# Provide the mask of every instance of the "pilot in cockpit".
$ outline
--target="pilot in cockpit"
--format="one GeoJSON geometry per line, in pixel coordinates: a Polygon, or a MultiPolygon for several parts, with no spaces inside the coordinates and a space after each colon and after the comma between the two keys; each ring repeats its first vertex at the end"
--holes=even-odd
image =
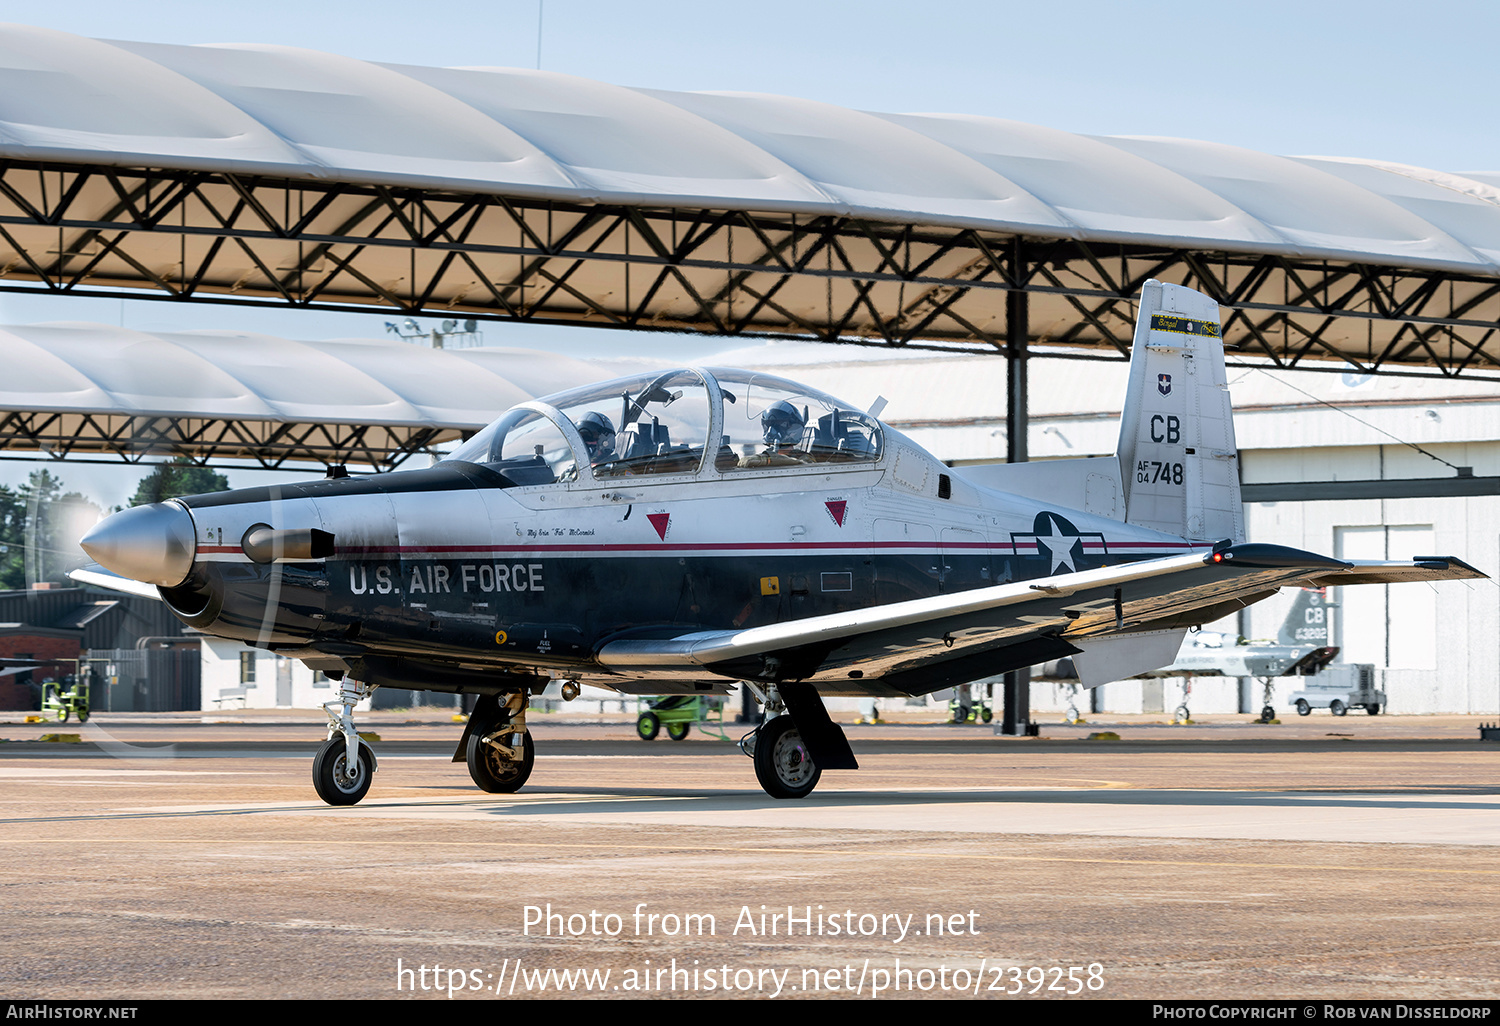
{"type": "Polygon", "coordinates": [[[590,412],[582,418],[578,425],[578,431],[586,446],[591,467],[617,460],[619,455],[615,452],[616,436],[615,429],[609,418],[599,412],[590,412]]]}
{"type": "Polygon", "coordinates": [[[801,441],[805,425],[803,418],[791,403],[784,401],[780,401],[762,412],[761,421],[764,439],[768,447],[779,451],[796,447],[801,441]]]}
{"type": "Polygon", "coordinates": [[[766,448],[763,452],[744,457],[740,462],[741,467],[760,467],[793,465],[803,463],[797,452],[801,444],[805,426],[805,418],[791,403],[783,400],[772,405],[762,412],[760,419],[766,448]]]}

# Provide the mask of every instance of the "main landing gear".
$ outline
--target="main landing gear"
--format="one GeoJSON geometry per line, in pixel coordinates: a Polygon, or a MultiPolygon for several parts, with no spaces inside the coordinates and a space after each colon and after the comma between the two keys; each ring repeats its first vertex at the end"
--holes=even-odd
{"type": "Polygon", "coordinates": [[[792,799],[804,797],[812,792],[821,776],[821,770],[815,763],[791,716],[782,714],[766,722],[756,733],[752,757],[757,778],[763,789],[773,798],[792,799]]]}
{"type": "MultiPolygon", "coordinates": [[[[475,784],[488,793],[513,793],[522,787],[532,771],[535,756],[534,743],[525,723],[525,713],[529,699],[528,692],[523,689],[506,697],[503,706],[499,696],[482,696],[477,702],[459,749],[475,784]]],[[[454,761],[459,761],[459,754],[455,753],[454,761]]]]}
{"type": "Polygon", "coordinates": [[[1270,724],[1276,720],[1276,711],[1274,707],[1275,678],[1269,677],[1260,678],[1262,686],[1262,697],[1263,705],[1259,720],[1254,721],[1263,724],[1270,724]]]}
{"type": "Polygon", "coordinates": [[[824,769],[858,768],[842,729],[830,719],[815,689],[806,684],[785,684],[763,688],[745,682],[762,704],[767,718],[761,726],[740,741],[740,749],[752,759],[758,781],[767,794],[776,799],[804,798],[814,790],[824,769]]]}
{"type": "Polygon", "coordinates": [[[346,677],[341,684],[339,700],[327,702],[323,707],[329,719],[327,738],[314,759],[312,770],[314,787],[319,797],[329,805],[347,806],[357,804],[368,792],[377,764],[373,749],[355,731],[352,715],[354,706],[371,694],[379,685],[365,684],[346,677]]]}

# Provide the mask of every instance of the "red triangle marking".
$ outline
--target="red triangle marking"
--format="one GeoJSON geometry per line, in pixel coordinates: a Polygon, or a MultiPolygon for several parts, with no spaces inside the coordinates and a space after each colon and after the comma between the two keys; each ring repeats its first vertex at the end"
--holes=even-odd
{"type": "Polygon", "coordinates": [[[669,525],[670,515],[665,513],[657,513],[655,514],[648,514],[647,518],[651,523],[662,540],[664,540],[669,525]]]}
{"type": "Polygon", "coordinates": [[[825,506],[837,525],[842,527],[845,517],[847,504],[846,500],[841,500],[837,501],[826,501],[825,506]]]}

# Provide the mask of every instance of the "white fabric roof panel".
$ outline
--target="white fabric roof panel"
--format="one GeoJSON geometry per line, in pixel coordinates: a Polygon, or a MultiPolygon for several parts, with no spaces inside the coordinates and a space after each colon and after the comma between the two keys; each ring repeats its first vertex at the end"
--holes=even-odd
{"type": "Polygon", "coordinates": [[[1341,252],[1345,258],[1381,259],[1395,256],[1402,265],[1418,262],[1473,266],[1482,263],[1477,255],[1436,228],[1379,194],[1295,160],[1213,143],[1163,139],[1115,138],[1110,142],[1209,188],[1268,226],[1298,251],[1310,253],[1341,252]]]}
{"type": "Polygon", "coordinates": [[[460,431],[477,429],[514,404],[566,387],[611,377],[612,370],[558,355],[501,349],[434,350],[404,342],[373,340],[300,341],[233,331],[146,333],[106,325],[72,322],[0,327],[0,359],[7,371],[0,383],[0,410],[438,428],[460,431]]]}
{"type": "Polygon", "coordinates": [[[509,69],[451,69],[400,67],[400,71],[440,89],[509,126],[547,152],[588,194],[620,202],[643,201],[701,204],[760,203],[776,208],[825,208],[837,201],[771,153],[695,114],[642,92],[561,74],[509,69]]]}
{"type": "Polygon", "coordinates": [[[867,216],[881,220],[1048,236],[1287,254],[1492,274],[1500,271],[1496,181],[1366,162],[1274,157],[1224,145],[1178,140],[1085,137],[989,117],[872,114],[786,97],[634,90],[556,74],[514,69],[434,69],[383,65],[288,47],[236,45],[192,46],[97,41],[42,28],[0,27],[0,157],[118,165],[276,173],[288,177],[430,187],[576,202],[610,202],[867,216]]]}
{"type": "Polygon", "coordinates": [[[109,44],[50,30],[10,25],[0,29],[0,147],[6,154],[44,159],[97,161],[106,156],[113,165],[148,159],[173,167],[235,166],[274,168],[297,164],[301,157],[264,125],[219,96],[190,82],[166,67],[109,44]]]}
{"type": "Polygon", "coordinates": [[[1110,145],[1109,141],[996,118],[952,115],[883,115],[886,119],[908,127],[969,156],[1002,173],[1028,190],[1036,203],[1046,209],[1054,222],[1070,226],[1089,236],[1110,236],[1120,240],[1160,242],[1164,239],[1192,237],[1242,245],[1248,240],[1265,247],[1285,243],[1273,231],[1219,195],[1161,166],[1110,145]]]}

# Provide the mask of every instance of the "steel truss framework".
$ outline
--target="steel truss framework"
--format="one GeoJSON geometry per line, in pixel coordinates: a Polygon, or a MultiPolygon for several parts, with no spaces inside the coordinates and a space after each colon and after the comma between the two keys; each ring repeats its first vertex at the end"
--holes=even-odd
{"type": "MultiPolygon", "coordinates": [[[[1500,377],[1500,277],[1261,254],[1015,236],[973,229],[890,223],[842,216],[537,201],[493,195],[234,174],[9,161],[0,163],[0,288],[33,292],[368,311],[374,309],[516,321],[1006,353],[1009,309],[1024,309],[1027,344],[1058,354],[1117,360],[1127,355],[1137,294],[1149,277],[1188,285],[1214,296],[1226,310],[1224,333],[1233,363],[1388,373],[1500,377]],[[1024,292],[1019,308],[1006,297],[1024,292]]],[[[184,421],[175,425],[101,429],[100,442],[137,432],[133,452],[157,433],[154,450],[248,454],[270,466],[288,459],[377,452],[353,428],[313,443],[303,429],[283,425],[265,435],[244,424],[184,421]],[[200,442],[210,436],[224,439],[222,450],[200,442]]],[[[10,417],[0,445],[48,437],[49,428],[10,417]]],[[[415,432],[375,461],[382,466],[434,441],[415,432]]]]}
{"type": "Polygon", "coordinates": [[[460,431],[417,427],[284,422],[164,416],[131,416],[118,414],[0,411],[0,450],[40,452],[47,458],[80,461],[137,463],[166,456],[183,457],[204,466],[244,465],[245,460],[266,469],[318,469],[295,466],[299,463],[328,466],[353,463],[391,470],[413,454],[431,451],[431,447],[460,437],[460,431]]]}
{"type": "Polygon", "coordinates": [[[1009,236],[976,230],[894,224],[847,217],[526,201],[507,197],[227,174],[4,162],[0,170],[0,286],[56,294],[148,290],[171,301],[270,302],[317,309],[392,309],[413,314],[466,314],[494,319],[903,345],[1005,351],[1007,292],[1029,293],[1031,343],[1117,357],[1128,349],[1133,300],[1148,277],[1186,284],[1212,295],[1227,309],[1226,342],[1282,368],[1330,359],[1372,372],[1411,368],[1443,375],[1500,371],[1500,277],[1256,254],[1009,236]]]}

